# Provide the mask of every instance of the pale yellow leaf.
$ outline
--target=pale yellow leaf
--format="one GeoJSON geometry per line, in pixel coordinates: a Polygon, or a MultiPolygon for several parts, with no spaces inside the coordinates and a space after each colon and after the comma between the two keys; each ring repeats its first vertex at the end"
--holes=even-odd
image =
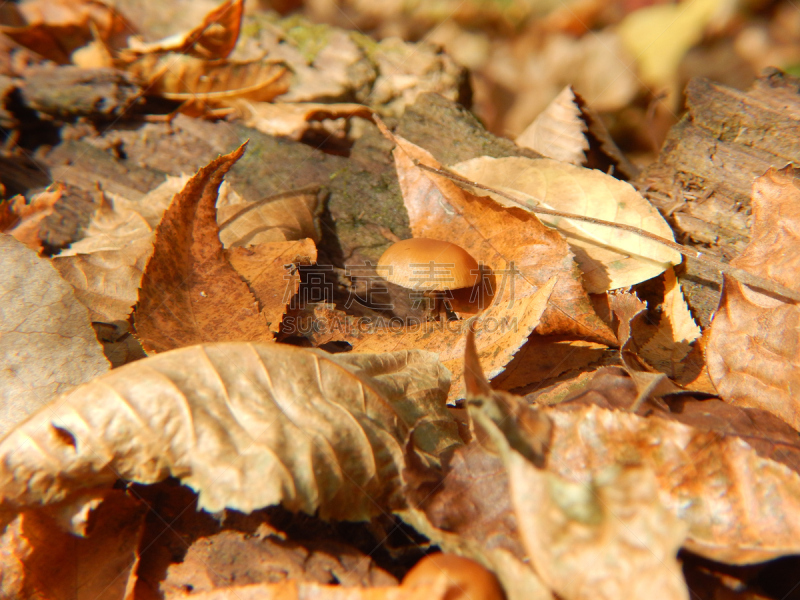
{"type": "Polygon", "coordinates": [[[199,506],[211,512],[229,508],[247,512],[278,503],[293,511],[319,512],[320,517],[357,520],[379,513],[399,500],[407,444],[431,461],[460,441],[456,427],[444,405],[450,376],[433,353],[413,350],[373,355],[329,355],[320,351],[273,344],[221,343],[194,346],[166,352],[121,367],[56,399],[0,440],[0,511],[15,511],[31,505],[54,503],[84,489],[107,485],[119,479],[151,484],[172,476],[199,492],[199,506]]]}
{"type": "MultiPolygon", "coordinates": [[[[520,197],[519,203],[477,190],[480,195],[490,195],[503,206],[537,206],[634,226],[673,241],[672,230],[655,208],[630,185],[596,170],[586,169],[549,159],[503,158],[480,157],[455,165],[452,169],[468,179],[520,197]]],[[[566,238],[584,275],[583,282],[588,292],[597,293],[632,285],[656,276],[681,260],[680,253],[636,234],[604,226],[544,215],[538,215],[542,222],[558,229],[566,238]]]]}
{"type": "Polygon", "coordinates": [[[671,102],[678,102],[675,86],[680,62],[687,51],[701,40],[706,29],[717,15],[731,8],[734,3],[730,0],[684,0],[679,3],[658,4],[644,7],[628,14],[617,27],[617,33],[623,45],[636,61],[640,75],[646,84],[662,90],[666,87],[672,95],[671,102]]]}

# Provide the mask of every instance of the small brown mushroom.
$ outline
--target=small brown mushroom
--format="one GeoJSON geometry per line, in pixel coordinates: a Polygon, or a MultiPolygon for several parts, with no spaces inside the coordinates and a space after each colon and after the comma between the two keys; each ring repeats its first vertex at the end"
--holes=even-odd
{"type": "Polygon", "coordinates": [[[417,563],[406,575],[402,583],[402,587],[409,587],[425,584],[429,584],[441,577],[447,577],[447,591],[443,600],[503,600],[505,596],[504,592],[495,575],[480,564],[473,560],[452,554],[437,553],[428,555],[417,563]]]}
{"type": "Polygon", "coordinates": [[[473,287],[479,279],[480,271],[477,261],[465,250],[459,246],[445,241],[426,238],[413,238],[395,243],[387,249],[378,261],[378,273],[390,283],[421,292],[423,297],[433,300],[432,312],[438,315],[441,311],[441,300],[447,291],[473,287]]]}

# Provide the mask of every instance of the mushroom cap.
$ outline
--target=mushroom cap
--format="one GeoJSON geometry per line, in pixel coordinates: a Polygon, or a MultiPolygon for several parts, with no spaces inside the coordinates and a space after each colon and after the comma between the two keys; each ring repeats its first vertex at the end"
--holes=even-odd
{"type": "Polygon", "coordinates": [[[505,596],[503,589],[494,574],[475,561],[467,558],[445,553],[435,553],[427,556],[420,560],[406,575],[402,583],[402,587],[413,587],[418,585],[429,584],[441,577],[445,577],[448,585],[448,590],[445,596],[445,600],[504,600],[505,596]]]}
{"type": "Polygon", "coordinates": [[[378,274],[391,283],[404,287],[425,291],[438,291],[471,287],[477,282],[479,275],[479,266],[476,260],[460,246],[444,241],[426,238],[413,238],[395,243],[387,249],[378,261],[378,274]]]}

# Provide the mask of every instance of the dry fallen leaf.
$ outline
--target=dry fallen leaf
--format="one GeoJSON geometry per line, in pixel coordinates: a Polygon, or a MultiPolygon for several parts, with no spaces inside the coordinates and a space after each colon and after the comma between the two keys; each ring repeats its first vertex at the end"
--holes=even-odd
{"type": "MultiPolygon", "coordinates": [[[[731,435],[743,439],[763,458],[768,458],[794,469],[800,465],[800,441],[795,430],[779,418],[764,410],[735,407],[720,400],[710,399],[698,400],[689,395],[674,395],[661,403],[651,403],[642,414],[655,413],[661,418],[670,419],[703,431],[713,432],[722,437],[731,435]]],[[[562,384],[561,389],[550,394],[539,395],[534,400],[538,406],[553,406],[567,401],[572,405],[595,405],[602,408],[626,410],[631,406],[638,395],[636,384],[627,372],[617,367],[607,367],[562,384]]]]}
{"type": "Polygon", "coordinates": [[[174,52],[188,55],[207,60],[226,59],[233,50],[239,37],[244,6],[244,0],[227,0],[208,13],[201,24],[190,31],[182,34],[177,34],[155,42],[145,43],[134,37],[130,38],[128,47],[121,53],[124,60],[130,60],[138,55],[174,52]]]}
{"type": "MultiPolygon", "coordinates": [[[[73,285],[77,298],[88,307],[92,321],[106,323],[127,320],[136,301],[144,269],[153,252],[154,235],[152,230],[157,227],[172,198],[181,191],[190,177],[170,177],[136,202],[112,193],[103,193],[103,198],[112,201],[101,203],[84,233],[85,237],[53,258],[53,263],[64,279],[73,285]]],[[[219,194],[226,198],[227,185],[223,184],[219,194]]]]}
{"type": "Polygon", "coordinates": [[[42,251],[42,243],[39,235],[39,231],[42,221],[53,213],[55,205],[61,198],[65,188],[57,183],[51,188],[36,194],[28,204],[23,196],[19,195],[4,203],[3,231],[12,236],[32,249],[38,251],[42,251]]]}
{"type": "Polygon", "coordinates": [[[547,157],[575,165],[583,165],[590,145],[586,137],[587,127],[581,115],[581,109],[577,104],[572,86],[566,86],[535,119],[515,140],[518,145],[531,149],[547,157]]]}
{"type": "Polygon", "coordinates": [[[253,294],[225,257],[218,233],[215,203],[222,178],[245,150],[242,146],[230,154],[220,157],[199,171],[174,199],[157,229],[154,253],[145,271],[134,316],[137,335],[146,351],[157,352],[203,342],[220,341],[268,341],[273,338],[264,316],[260,314],[253,294]]]}
{"type": "Polygon", "coordinates": [[[59,502],[83,490],[111,484],[118,479],[150,484],[172,476],[199,492],[199,506],[213,513],[228,507],[245,512],[280,503],[291,511],[318,512],[321,518],[358,520],[383,511],[400,500],[400,476],[407,444],[431,465],[459,441],[455,425],[444,406],[450,376],[432,353],[412,351],[371,355],[330,356],[320,351],[270,344],[229,343],[190,347],[149,357],[114,370],[58,398],[19,426],[0,442],[0,512],[10,513],[26,507],[59,502]]]}
{"type": "Polygon", "coordinates": [[[797,274],[800,270],[800,256],[794,251],[800,239],[800,190],[798,178],[800,170],[789,165],[781,170],[769,169],[765,175],[756,179],[753,184],[752,203],[753,220],[750,235],[751,241],[740,256],[731,261],[732,265],[749,271],[795,289],[798,285],[797,274]]]}
{"type": "MultiPolygon", "coordinates": [[[[507,466],[511,496],[525,548],[536,571],[560,597],[568,600],[631,597],[656,597],[666,599],[688,599],[689,595],[676,556],[686,533],[686,525],[661,505],[655,476],[646,468],[634,467],[611,468],[595,476],[588,482],[573,483],[536,467],[505,440],[496,427],[492,436],[507,466]]],[[[491,422],[485,417],[481,421],[488,429],[491,422]]]]}
{"type": "Polygon", "coordinates": [[[560,404],[558,408],[544,410],[555,425],[547,460],[548,469],[571,481],[586,482],[593,475],[617,464],[641,464],[655,471],[659,484],[661,501],[677,516],[690,525],[685,547],[696,553],[715,560],[740,564],[761,561],[798,552],[800,535],[800,476],[798,472],[776,461],[761,457],[745,440],[734,435],[722,436],[717,432],[698,429],[659,417],[646,418],[626,412],[589,406],[566,409],[568,405],[560,404]]]}
{"type": "MultiPolygon", "coordinates": [[[[138,200],[132,200],[111,192],[104,192],[112,201],[115,209],[124,212],[131,211],[140,214],[152,229],[156,229],[175,195],[181,192],[191,178],[188,174],[175,177],[169,176],[158,186],[150,191],[138,200]]],[[[218,203],[224,201],[232,191],[225,181],[220,187],[218,203]]]]}
{"type": "MultiPolygon", "coordinates": [[[[541,207],[633,226],[674,241],[672,231],[656,209],[630,185],[596,170],[587,169],[547,159],[531,159],[519,157],[500,158],[481,157],[453,166],[453,170],[468,179],[514,195],[521,200],[516,204],[507,199],[492,195],[502,206],[541,207]]],[[[681,263],[681,256],[676,251],[633,233],[589,223],[542,215],[542,222],[558,229],[566,238],[583,273],[583,282],[588,292],[597,293],[632,285],[656,276],[672,265],[681,263]]]]}
{"type": "MultiPolygon", "coordinates": [[[[751,290],[730,277],[725,277],[719,308],[707,333],[706,358],[710,377],[723,399],[736,405],[762,408],[781,418],[796,429],[800,428],[800,408],[797,391],[800,380],[800,307],[793,303],[786,303],[751,290]]],[[[741,255],[731,264],[795,289],[798,285],[797,273],[800,266],[797,250],[800,239],[800,192],[797,185],[796,170],[790,166],[781,170],[771,169],[753,183],[753,222],[750,242],[741,255]]]]}
{"type": "Polygon", "coordinates": [[[108,47],[118,49],[124,47],[130,34],[135,31],[125,18],[106,3],[98,0],[30,0],[22,3],[14,3],[13,8],[15,18],[9,18],[13,23],[0,25],[0,31],[13,39],[20,44],[29,48],[46,58],[60,64],[69,64],[71,53],[91,42],[96,34],[108,47]]]}
{"type": "Polygon", "coordinates": [[[510,361],[514,353],[538,324],[556,283],[554,278],[542,286],[534,295],[515,299],[508,286],[501,296],[496,297],[494,303],[480,315],[468,321],[440,322],[426,322],[409,325],[394,326],[392,322],[377,329],[370,327],[341,327],[350,334],[342,338],[351,344],[355,352],[371,352],[416,348],[437,352],[442,362],[453,375],[454,382],[450,390],[449,400],[454,401],[464,396],[464,386],[460,381],[463,370],[463,359],[466,329],[475,331],[479,354],[493,374],[502,372],[504,365],[510,361]]]}
{"type": "Polygon", "coordinates": [[[673,269],[668,269],[664,272],[665,292],[661,316],[657,329],[653,336],[637,350],[639,355],[651,365],[671,378],[678,380],[694,365],[687,364],[685,360],[691,351],[691,344],[700,338],[701,332],[687,305],[673,269]]]}
{"type": "Polygon", "coordinates": [[[621,344],[619,354],[621,362],[628,374],[633,380],[638,391],[637,399],[624,408],[637,412],[649,400],[657,399],[665,395],[682,391],[679,387],[662,372],[658,371],[639,355],[639,346],[637,342],[637,333],[646,328],[647,318],[647,305],[634,294],[623,292],[619,292],[609,296],[609,304],[619,323],[617,335],[621,344]]]}
{"type": "Polygon", "coordinates": [[[542,383],[556,378],[571,371],[579,371],[610,357],[615,351],[602,344],[566,336],[544,336],[532,335],[515,355],[513,360],[507,364],[503,372],[492,379],[492,386],[498,389],[511,390],[520,393],[541,387],[542,383]]]}
{"type": "Polygon", "coordinates": [[[78,597],[119,599],[124,598],[135,582],[139,556],[138,552],[144,523],[145,506],[117,490],[106,490],[103,495],[106,499],[98,506],[91,507],[91,529],[78,536],[63,529],[48,510],[31,510],[20,514],[6,528],[0,539],[0,592],[3,598],[46,598],[54,600],[68,600],[76,597],[76,590],[80,590],[78,597]]]}
{"type": "Polygon", "coordinates": [[[469,397],[468,411],[478,438],[488,442],[506,471],[511,506],[506,509],[516,517],[526,554],[536,572],[558,596],[567,599],[596,598],[618,598],[631,593],[636,597],[658,590],[659,598],[688,598],[688,592],[675,556],[685,536],[686,526],[661,505],[656,479],[651,471],[643,467],[615,465],[590,475],[589,479],[574,483],[542,469],[554,432],[552,423],[544,411],[537,411],[517,397],[491,390],[474,353],[474,346],[468,344],[466,357],[469,397]]]}
{"type": "Polygon", "coordinates": [[[247,126],[252,127],[270,135],[285,137],[296,140],[300,140],[309,127],[310,121],[356,117],[371,118],[372,110],[368,107],[360,104],[344,103],[325,104],[319,103],[275,103],[259,102],[255,103],[239,99],[229,103],[236,109],[239,116],[247,126]]]}
{"type": "Polygon", "coordinates": [[[107,323],[124,320],[128,318],[137,299],[139,286],[145,266],[153,251],[154,236],[151,228],[142,216],[130,209],[119,209],[104,201],[98,208],[85,232],[85,237],[53,258],[53,264],[64,279],[74,287],[76,296],[89,310],[90,320],[107,323]]]}
{"type": "Polygon", "coordinates": [[[285,64],[278,60],[261,59],[241,62],[224,60],[209,61],[181,54],[172,53],[165,55],[145,55],[130,66],[129,71],[136,77],[144,81],[149,93],[180,101],[217,102],[243,98],[256,101],[269,101],[289,89],[289,72],[285,64]]]}
{"type": "MultiPolygon", "coordinates": [[[[484,564],[497,574],[509,600],[539,599],[550,600],[552,596],[530,565],[526,551],[519,536],[518,519],[512,508],[507,471],[500,456],[484,445],[485,435],[469,421],[460,424],[462,437],[470,443],[456,449],[443,468],[428,468],[411,459],[404,473],[408,501],[412,508],[399,512],[401,517],[446,551],[470,557],[484,564]]],[[[518,405],[504,401],[504,392],[492,392],[482,373],[474,335],[469,333],[466,337],[464,372],[468,400],[493,396],[503,405],[518,410],[515,415],[505,415],[509,421],[518,419],[526,424],[527,432],[542,442],[537,451],[542,451],[549,435],[549,421],[518,405]]],[[[464,409],[451,409],[456,413],[466,413],[464,409]]]]}
{"type": "Polygon", "coordinates": [[[95,39],[84,46],[74,51],[71,56],[71,61],[73,65],[86,69],[114,68],[114,56],[106,44],[101,40],[95,39]]]}
{"type": "Polygon", "coordinates": [[[311,238],[318,242],[320,237],[315,225],[315,217],[319,210],[320,198],[316,189],[293,191],[272,196],[253,202],[248,202],[237,195],[230,197],[228,201],[219,200],[217,207],[217,219],[220,231],[220,239],[226,248],[251,246],[257,244],[311,238]]]}
{"type": "MultiPolygon", "coordinates": [[[[491,418],[502,431],[512,448],[550,473],[573,483],[587,484],[610,469],[639,465],[655,473],[661,503],[689,526],[685,547],[698,554],[717,561],[744,564],[797,553],[800,528],[800,468],[797,437],[764,412],[744,408],[736,419],[717,408],[710,414],[703,410],[704,402],[684,403],[675,416],[657,405],[647,418],[616,407],[627,405],[639,392],[628,385],[620,387],[612,370],[600,370],[569,398],[551,407],[536,410],[519,397],[493,392],[491,418]],[[552,424],[548,441],[543,447],[540,428],[530,426],[544,418],[552,424]]],[[[469,373],[481,373],[476,366],[469,373]]]]}
{"type": "Polygon", "coordinates": [[[794,304],[785,304],[775,300],[776,306],[765,306],[748,293],[745,287],[733,278],[725,276],[722,295],[708,335],[706,354],[708,370],[714,385],[725,400],[737,406],[761,408],[775,414],[796,429],[800,429],[800,407],[797,390],[800,385],[800,308],[794,304]]]}
{"type": "Polygon", "coordinates": [[[446,532],[451,536],[457,537],[465,547],[470,543],[479,544],[484,556],[496,549],[502,549],[522,562],[526,557],[526,552],[519,537],[517,519],[511,507],[508,484],[508,474],[500,457],[495,453],[488,452],[473,440],[470,444],[457,448],[444,471],[421,469],[412,462],[405,474],[409,502],[425,519],[430,527],[446,532]]]}
{"type": "Polygon", "coordinates": [[[108,371],[109,365],[91,327],[86,309],[75,297],[71,286],[62,280],[49,261],[38,257],[36,253],[8,235],[0,234],[0,295],[2,302],[0,313],[0,411],[0,438],[19,422],[48,403],[58,394],[108,371]]]}
{"type": "Polygon", "coordinates": [[[481,562],[496,573],[502,584],[509,600],[551,600],[552,596],[528,563],[526,551],[519,536],[517,516],[512,509],[508,483],[508,475],[500,457],[474,441],[456,450],[445,471],[421,470],[412,462],[404,474],[409,501],[413,508],[397,512],[401,518],[446,551],[470,557],[481,562]]]}
{"type": "MultiPolygon", "coordinates": [[[[486,548],[482,537],[475,538],[469,534],[465,523],[464,535],[437,528],[429,522],[425,513],[418,509],[407,509],[396,512],[401,518],[445,551],[468,557],[481,563],[496,574],[504,589],[507,600],[553,600],[553,596],[532,568],[527,558],[520,558],[503,547],[486,548]]],[[[507,503],[497,508],[502,510],[507,503]]]]}
{"type": "Polygon", "coordinates": [[[288,303],[297,292],[300,284],[300,275],[296,266],[315,263],[317,258],[317,250],[313,240],[308,238],[298,241],[285,241],[266,243],[247,248],[236,247],[227,251],[226,255],[231,265],[244,279],[258,302],[260,311],[271,331],[277,333],[288,303]]]}

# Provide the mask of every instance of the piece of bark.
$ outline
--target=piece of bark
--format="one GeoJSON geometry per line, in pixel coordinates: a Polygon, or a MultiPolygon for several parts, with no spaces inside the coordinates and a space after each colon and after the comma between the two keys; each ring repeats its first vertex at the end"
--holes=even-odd
{"type": "Polygon", "coordinates": [[[68,181],[83,185],[94,179],[99,180],[103,188],[129,197],[122,190],[116,191],[106,187],[121,179],[133,180],[126,184],[146,192],[154,187],[153,180],[163,181],[163,176],[194,172],[221,154],[227,153],[249,139],[248,150],[226,179],[243,198],[253,201],[288,191],[327,182],[330,175],[345,164],[345,158],[325,154],[299,143],[272,137],[239,124],[206,121],[179,114],[171,123],[149,123],[133,129],[126,127],[110,129],[101,135],[74,142],[75,148],[58,147],[44,159],[56,176],[58,166],[69,164],[71,168],[63,174],[68,181]],[[113,168],[108,159],[99,157],[100,151],[112,157],[113,168]],[[107,176],[105,171],[115,171],[107,176]],[[83,162],[84,154],[89,160],[83,162]]]}
{"type": "Polygon", "coordinates": [[[110,120],[120,117],[140,99],[141,89],[126,73],[112,69],[86,69],[74,66],[51,66],[30,68],[27,72],[21,86],[21,95],[24,103],[30,108],[53,117],[71,121],[81,117],[100,120],[110,120]]]}
{"type": "MultiPolygon", "coordinates": [[[[138,165],[133,161],[125,161],[120,158],[125,149],[118,145],[111,145],[107,148],[98,147],[93,138],[75,139],[68,138],[40,158],[39,163],[52,180],[58,181],[87,190],[101,189],[124,197],[133,201],[137,201],[164,181],[164,173],[138,165]]],[[[150,131],[144,131],[141,135],[146,136],[150,131]]]]}
{"type": "MultiPolygon", "coordinates": [[[[633,183],[668,219],[675,230],[678,240],[727,262],[736,257],[749,242],[750,202],[753,181],[772,167],[781,168],[789,162],[800,162],[800,80],[774,69],[768,69],[748,91],[744,92],[713,83],[703,78],[691,79],[686,90],[688,113],[669,133],[657,162],[645,169],[633,183]]],[[[718,272],[689,259],[681,279],[689,303],[702,326],[707,326],[718,303],[721,277],[718,272]]]]}
{"type": "Polygon", "coordinates": [[[8,156],[0,156],[0,182],[5,190],[5,196],[9,198],[17,194],[23,194],[30,190],[43,189],[52,182],[46,170],[39,165],[28,156],[23,154],[8,156]]]}
{"type": "Polygon", "coordinates": [[[39,234],[46,251],[51,252],[66,247],[83,236],[82,232],[89,223],[98,204],[96,195],[84,189],[69,185],[65,185],[63,194],[54,207],[53,214],[47,216],[41,223],[39,234]]]}

